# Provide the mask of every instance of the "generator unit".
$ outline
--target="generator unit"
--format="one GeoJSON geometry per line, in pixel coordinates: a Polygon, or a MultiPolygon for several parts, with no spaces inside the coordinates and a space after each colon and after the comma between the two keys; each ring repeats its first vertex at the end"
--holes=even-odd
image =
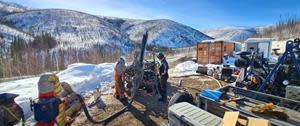
{"type": "Polygon", "coordinates": [[[270,38],[250,38],[246,40],[244,44],[244,50],[246,51],[250,51],[248,52],[254,51],[256,53],[261,53],[263,54],[263,58],[267,58],[267,59],[271,58],[272,50],[272,39],[270,38]]]}

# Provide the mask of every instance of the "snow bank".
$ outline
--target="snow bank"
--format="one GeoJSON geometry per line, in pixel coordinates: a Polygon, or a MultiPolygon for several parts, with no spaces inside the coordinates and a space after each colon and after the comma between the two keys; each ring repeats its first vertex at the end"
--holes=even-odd
{"type": "MultiPolygon", "coordinates": [[[[175,66],[175,68],[169,70],[170,76],[173,77],[180,77],[185,76],[198,75],[198,73],[196,73],[196,72],[198,68],[198,66],[206,66],[208,68],[208,72],[210,72],[215,68],[220,67],[218,68],[223,68],[223,65],[215,64],[209,64],[205,65],[197,64],[196,62],[192,61],[186,61],[184,62],[179,64],[175,66]]],[[[236,66],[228,64],[231,65],[229,66],[233,68],[236,66]]]]}
{"type": "Polygon", "coordinates": [[[113,72],[114,64],[112,63],[105,63],[97,65],[91,64],[78,63],[70,65],[69,65],[67,69],[57,74],[59,77],[61,82],[65,81],[66,82],[70,83],[76,92],[81,93],[87,93],[90,91],[94,90],[96,87],[106,83],[109,83],[113,81],[113,72]]]}
{"type": "Polygon", "coordinates": [[[181,63],[177,65],[176,65],[174,69],[170,69],[169,74],[170,72],[170,76],[174,77],[185,76],[191,75],[195,75],[197,74],[196,71],[199,65],[193,61],[186,61],[182,63],[181,63]]]}
{"type": "MultiPolygon", "coordinates": [[[[75,91],[79,93],[84,94],[88,93],[93,90],[97,87],[103,85],[104,85],[113,81],[113,68],[114,64],[112,63],[105,63],[96,65],[92,64],[77,63],[75,64],[69,65],[67,69],[57,74],[59,77],[61,82],[67,82],[71,84],[75,91]]],[[[24,111],[27,118],[32,115],[32,112],[30,111],[29,98],[33,98],[33,99],[38,97],[37,84],[39,77],[35,77],[33,78],[23,79],[19,80],[0,83],[0,93],[6,93],[4,92],[19,94],[20,96],[16,98],[16,102],[21,105],[24,111]]]]}
{"type": "Polygon", "coordinates": [[[215,64],[206,64],[208,65],[204,65],[208,68],[208,70],[219,67],[219,68],[223,68],[223,65],[215,64]]]}

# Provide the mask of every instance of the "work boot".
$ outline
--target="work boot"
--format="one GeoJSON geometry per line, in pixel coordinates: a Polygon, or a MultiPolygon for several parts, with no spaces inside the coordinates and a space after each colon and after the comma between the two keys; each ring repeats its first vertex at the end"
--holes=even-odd
{"type": "Polygon", "coordinates": [[[124,95],[120,95],[119,98],[119,100],[126,100],[127,99],[124,95]]]}
{"type": "Polygon", "coordinates": [[[128,98],[123,96],[124,97],[120,97],[118,100],[124,105],[127,105],[128,103],[128,98]]]}

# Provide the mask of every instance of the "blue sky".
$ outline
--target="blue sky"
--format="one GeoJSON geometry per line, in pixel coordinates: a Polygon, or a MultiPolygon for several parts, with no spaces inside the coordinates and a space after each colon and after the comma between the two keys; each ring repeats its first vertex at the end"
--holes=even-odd
{"type": "Polygon", "coordinates": [[[130,18],[145,19],[170,19],[197,29],[213,28],[227,26],[245,26],[249,27],[266,25],[275,23],[280,19],[280,15],[284,17],[293,16],[298,16],[300,12],[299,0],[4,0],[10,2],[14,2],[26,6],[34,8],[60,8],[76,10],[96,15],[130,18]]]}

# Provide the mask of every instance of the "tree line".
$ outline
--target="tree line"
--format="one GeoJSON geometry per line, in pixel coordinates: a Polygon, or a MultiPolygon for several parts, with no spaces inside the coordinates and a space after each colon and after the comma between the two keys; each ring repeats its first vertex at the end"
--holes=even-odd
{"type": "Polygon", "coordinates": [[[280,15],[280,17],[276,24],[265,28],[261,31],[257,33],[254,37],[262,37],[275,38],[278,40],[285,40],[293,38],[299,37],[300,31],[300,20],[296,15],[292,15],[286,14],[288,15],[280,15]]]}
{"type": "Polygon", "coordinates": [[[66,68],[70,64],[78,62],[92,63],[95,64],[106,62],[114,62],[121,54],[120,49],[115,45],[95,45],[87,49],[70,47],[65,47],[61,48],[56,46],[60,43],[54,39],[49,33],[43,33],[39,35],[36,35],[32,41],[28,42],[19,37],[15,37],[12,42],[7,42],[0,35],[0,78],[5,78],[17,76],[32,75],[40,74],[40,73],[52,71],[58,71],[66,68]]]}

